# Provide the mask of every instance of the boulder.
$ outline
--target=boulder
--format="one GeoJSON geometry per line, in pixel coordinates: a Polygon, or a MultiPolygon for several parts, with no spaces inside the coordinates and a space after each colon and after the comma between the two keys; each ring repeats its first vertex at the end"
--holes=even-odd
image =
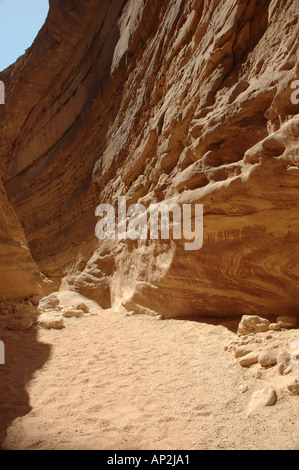
{"type": "Polygon", "coordinates": [[[271,323],[270,321],[264,318],[260,317],[256,315],[244,315],[241,320],[239,324],[237,334],[240,336],[246,335],[250,333],[264,332],[269,330],[269,327],[271,323]]]}
{"type": "Polygon", "coordinates": [[[39,301],[39,308],[44,309],[55,309],[59,304],[59,299],[58,299],[56,294],[54,293],[53,293],[48,296],[43,298],[39,301]]]}

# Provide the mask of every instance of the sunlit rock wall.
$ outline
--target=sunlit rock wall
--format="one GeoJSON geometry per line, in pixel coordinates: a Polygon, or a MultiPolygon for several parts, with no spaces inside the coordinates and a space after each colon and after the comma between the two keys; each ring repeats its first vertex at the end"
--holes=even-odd
{"type": "Polygon", "coordinates": [[[1,143],[0,148],[4,183],[10,201],[22,225],[33,257],[40,269],[53,283],[53,289],[70,288],[96,300],[104,307],[124,305],[128,310],[171,317],[186,316],[239,316],[252,313],[268,316],[280,314],[299,314],[299,207],[298,164],[299,106],[294,98],[293,82],[299,78],[298,55],[298,24],[299,2],[295,0],[191,0],[65,1],[51,0],[49,17],[33,46],[14,66],[0,75],[7,84],[7,102],[0,121],[1,143]],[[203,247],[199,250],[185,251],[184,240],[98,240],[95,236],[95,209],[101,202],[117,206],[118,196],[126,196],[128,204],[141,203],[148,207],[154,203],[203,204],[203,247]]]}

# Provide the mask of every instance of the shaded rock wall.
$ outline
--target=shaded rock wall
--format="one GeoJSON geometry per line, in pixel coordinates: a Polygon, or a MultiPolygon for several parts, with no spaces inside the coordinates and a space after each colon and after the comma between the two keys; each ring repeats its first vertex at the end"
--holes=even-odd
{"type": "Polygon", "coordinates": [[[0,216],[1,220],[0,233],[0,300],[13,299],[22,299],[35,295],[42,294],[45,283],[30,253],[22,227],[15,214],[7,198],[2,182],[0,182],[0,216]]]}
{"type": "Polygon", "coordinates": [[[291,83],[298,78],[298,2],[294,0],[221,0],[159,0],[95,1],[80,2],[51,0],[48,20],[31,49],[13,66],[0,75],[8,90],[5,114],[1,114],[1,157],[4,183],[10,201],[24,229],[31,252],[41,271],[53,281],[53,289],[63,285],[94,299],[104,307],[123,305],[140,313],[158,313],[166,317],[194,315],[232,316],[255,313],[267,316],[279,314],[299,314],[299,300],[298,138],[299,130],[298,106],[291,102],[291,83]],[[156,202],[204,204],[204,239],[202,250],[186,252],[183,240],[111,241],[99,242],[95,236],[95,208],[100,203],[117,204],[117,197],[127,195],[128,204],[139,202],[145,205],[156,202]]]}

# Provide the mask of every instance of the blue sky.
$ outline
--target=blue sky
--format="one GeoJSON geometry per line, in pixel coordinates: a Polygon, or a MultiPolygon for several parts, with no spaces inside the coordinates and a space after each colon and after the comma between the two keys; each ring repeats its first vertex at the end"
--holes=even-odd
{"type": "Polygon", "coordinates": [[[1,71],[16,61],[17,58],[24,53],[27,48],[30,47],[45,20],[48,13],[49,5],[48,0],[0,0],[0,71],[1,71]]]}

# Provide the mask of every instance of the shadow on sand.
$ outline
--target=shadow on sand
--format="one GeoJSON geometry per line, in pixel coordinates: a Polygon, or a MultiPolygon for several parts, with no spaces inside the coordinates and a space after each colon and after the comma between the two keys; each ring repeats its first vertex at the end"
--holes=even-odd
{"type": "Polygon", "coordinates": [[[31,411],[30,401],[26,388],[27,383],[34,377],[34,372],[42,368],[50,355],[50,345],[40,343],[37,338],[37,330],[35,327],[25,331],[9,331],[0,324],[0,340],[5,344],[5,365],[0,365],[0,450],[10,450],[4,443],[7,435],[7,429],[16,418],[21,417],[27,414],[31,411]]]}

